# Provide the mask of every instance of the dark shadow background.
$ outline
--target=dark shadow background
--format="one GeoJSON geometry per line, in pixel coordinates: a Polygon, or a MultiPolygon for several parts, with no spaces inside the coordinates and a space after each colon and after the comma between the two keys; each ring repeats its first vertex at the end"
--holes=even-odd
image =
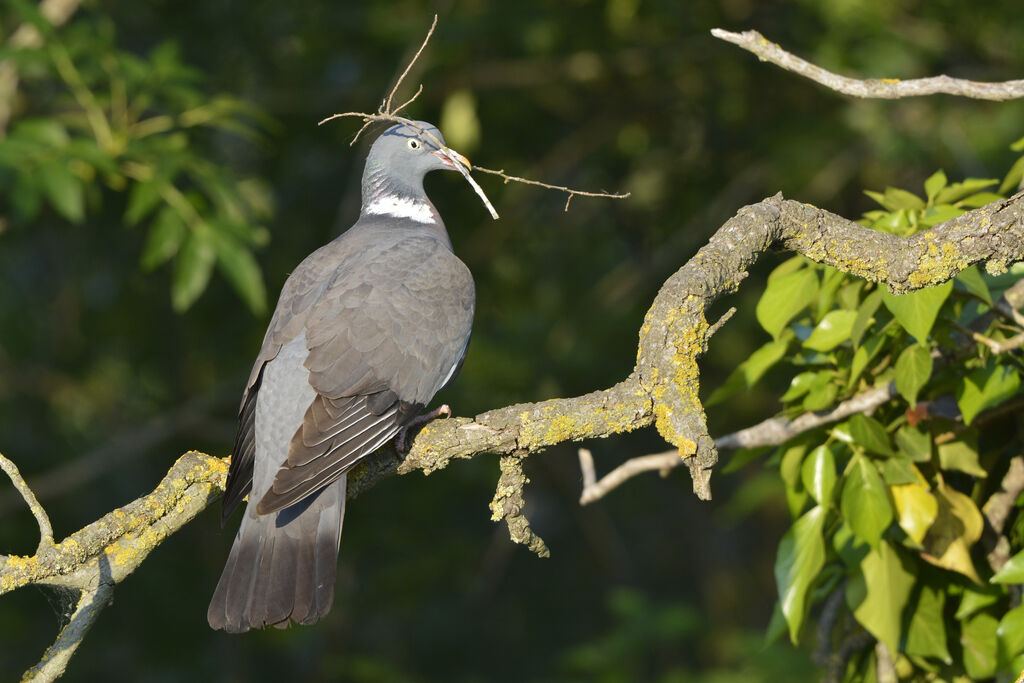
{"type": "MultiPolygon", "coordinates": [[[[472,345],[459,380],[440,398],[461,414],[608,387],[631,371],[642,316],[660,286],[738,207],[777,192],[854,218],[872,206],[861,190],[895,185],[914,190],[938,167],[951,176],[1001,177],[1015,157],[1007,146],[1024,133],[1024,106],[943,98],[870,102],[844,98],[710,37],[710,28],[756,29],[797,54],[849,75],[910,78],[944,73],[989,81],[1024,76],[1024,25],[1012,3],[845,0],[838,2],[502,0],[283,3],[264,0],[109,0],[86,3],[79,15],[111,21],[122,47],[141,53],[170,38],[216,90],[234,93],[261,105],[280,125],[258,146],[225,135],[214,140],[209,156],[268,180],[276,208],[270,244],[259,256],[272,297],[301,258],[351,224],[358,210],[358,181],[368,138],[348,148],[358,122],[315,123],[335,111],[375,109],[438,12],[439,28],[406,88],[426,87],[408,114],[439,123],[452,146],[482,165],[573,187],[631,191],[629,201],[576,199],[566,214],[563,195],[479,177],[502,217],[492,222],[470,189],[452,173],[427,179],[457,251],[477,278],[478,308],[472,345]]],[[[498,463],[489,455],[458,463],[428,479],[418,474],[385,481],[350,507],[342,544],[336,604],[329,618],[315,627],[230,636],[208,630],[204,613],[236,525],[221,530],[213,509],[168,540],[120,587],[73,662],[66,680],[641,681],[815,680],[818,673],[786,643],[764,650],[760,639],[774,603],[773,554],[788,521],[779,483],[757,465],[713,477],[714,501],[697,502],[685,472],[638,477],[600,502],[582,509],[575,443],[530,458],[529,518],[553,551],[551,560],[537,560],[488,519],[498,463]]],[[[264,330],[220,277],[187,314],[170,311],[168,269],[145,275],[136,267],[144,233],[122,226],[123,205],[112,199],[83,226],[71,227],[51,213],[26,228],[0,233],[0,449],[31,477],[82,461],[77,485],[46,503],[60,537],[151,490],[180,453],[191,448],[222,456],[229,451],[238,396],[264,330]]],[[[59,619],[40,590],[26,589],[0,600],[0,678],[11,679],[35,662],[55,635],[59,619]]],[[[728,302],[740,312],[715,338],[704,365],[704,396],[765,339],[752,314],[771,256],[728,302]]],[[[744,392],[708,415],[713,435],[747,426],[778,409],[772,393],[744,392]]],[[[630,456],[663,450],[666,444],[650,429],[589,444],[603,473],[630,456]]],[[[0,543],[5,552],[32,552],[35,524],[3,484],[0,543]]]]}

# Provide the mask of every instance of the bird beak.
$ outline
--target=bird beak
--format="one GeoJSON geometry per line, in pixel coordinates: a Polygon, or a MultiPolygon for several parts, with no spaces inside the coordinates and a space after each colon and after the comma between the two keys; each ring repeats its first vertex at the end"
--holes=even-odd
{"type": "Polygon", "coordinates": [[[446,147],[442,147],[432,153],[441,160],[444,165],[454,170],[464,170],[466,172],[472,171],[472,164],[466,157],[451,149],[446,147]]]}

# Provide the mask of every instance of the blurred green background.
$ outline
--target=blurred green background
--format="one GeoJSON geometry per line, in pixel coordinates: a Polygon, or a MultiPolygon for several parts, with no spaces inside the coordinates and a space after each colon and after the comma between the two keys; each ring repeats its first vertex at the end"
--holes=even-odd
{"type": "MultiPolygon", "coordinates": [[[[1013,4],[864,0],[782,2],[633,0],[388,2],[86,1],[55,36],[82,71],[105,84],[103,49],[188,67],[188,92],[166,89],[164,107],[225,93],[256,106],[238,109],[251,126],[204,128],[186,144],[248,202],[237,242],[255,253],[271,305],[291,267],[351,224],[358,210],[359,173],[371,135],[348,147],[359,122],[315,123],[335,111],[374,110],[438,13],[438,31],[404,89],[426,88],[407,114],[439,123],[450,145],[481,165],[568,186],[633,192],[627,201],[576,199],[566,214],[562,195],[479,177],[502,218],[494,223],[463,181],[436,173],[426,182],[459,254],[477,278],[478,310],[469,354],[459,380],[441,397],[459,414],[608,387],[631,371],[639,323],[658,288],[738,207],[777,192],[853,218],[872,207],[863,188],[916,187],[938,167],[951,176],[1001,177],[1016,156],[1006,147],[1023,133],[1024,105],[939,98],[869,102],[846,99],[710,37],[710,28],[756,29],[797,54],[847,75],[909,78],[943,73],[987,81],[1024,76],[1024,26],[1013,4]]],[[[788,522],[780,481],[753,468],[713,477],[714,501],[698,503],[685,473],[640,476],[596,504],[582,509],[575,443],[529,459],[528,515],[553,554],[539,561],[488,519],[498,462],[483,455],[425,479],[417,474],[385,481],[350,507],[343,536],[336,603],[329,618],[315,627],[230,636],[208,630],[204,613],[236,526],[219,529],[219,510],[210,510],[164,544],[122,585],[71,664],[67,680],[636,681],[747,681],[816,680],[809,653],[761,643],[775,597],[772,569],[777,542],[788,522]]],[[[0,166],[0,449],[34,479],[60,538],[150,490],[183,450],[228,454],[238,397],[268,320],[248,260],[223,263],[190,308],[177,313],[170,294],[180,263],[141,269],[152,222],[130,220],[132,194],[71,167],[84,187],[78,223],[74,204],[27,207],[30,180],[0,166]]],[[[0,678],[11,679],[35,662],[57,632],[61,599],[28,588],[0,599],[0,678]]],[[[716,337],[703,363],[705,396],[765,338],[752,314],[771,256],[728,302],[740,312],[716,337]]],[[[26,61],[10,124],[69,111],[68,88],[46,71],[26,61]]],[[[28,554],[37,540],[32,518],[5,482],[0,485],[0,550],[28,554]]],[[[744,427],[777,411],[776,393],[747,392],[708,415],[713,435],[744,427]]],[[[589,443],[601,473],[631,457],[665,449],[655,431],[589,443]]],[[[7,0],[0,7],[0,37],[10,38],[24,15],[7,0]]]]}

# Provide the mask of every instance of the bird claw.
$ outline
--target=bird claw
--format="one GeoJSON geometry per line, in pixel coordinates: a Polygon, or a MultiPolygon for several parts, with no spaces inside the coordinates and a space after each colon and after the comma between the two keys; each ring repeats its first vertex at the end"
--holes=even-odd
{"type": "Polygon", "coordinates": [[[401,454],[406,453],[406,440],[408,431],[414,427],[420,426],[442,417],[447,418],[451,416],[452,412],[450,406],[443,404],[436,409],[421,415],[414,418],[401,428],[395,438],[395,442],[396,450],[401,454]]]}

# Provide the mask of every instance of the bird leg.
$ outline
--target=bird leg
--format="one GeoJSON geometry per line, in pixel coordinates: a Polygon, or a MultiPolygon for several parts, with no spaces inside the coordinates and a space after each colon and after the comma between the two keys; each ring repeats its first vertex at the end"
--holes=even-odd
{"type": "Polygon", "coordinates": [[[436,409],[427,413],[422,414],[412,419],[401,428],[395,438],[395,442],[396,448],[399,453],[404,453],[406,449],[406,439],[408,431],[412,428],[425,424],[441,417],[450,417],[452,413],[450,408],[447,404],[443,404],[436,409]]]}

